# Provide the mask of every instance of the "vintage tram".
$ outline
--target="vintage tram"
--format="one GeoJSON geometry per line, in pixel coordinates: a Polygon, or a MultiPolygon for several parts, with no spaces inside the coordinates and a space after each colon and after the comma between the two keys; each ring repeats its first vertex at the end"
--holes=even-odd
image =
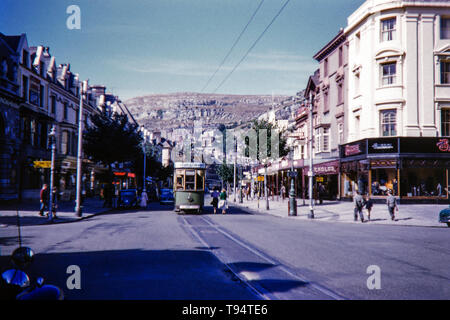
{"type": "Polygon", "coordinates": [[[173,186],[174,190],[174,208],[176,213],[186,213],[190,212],[197,213],[201,213],[204,206],[205,182],[205,177],[206,167],[205,163],[193,162],[176,162],[174,165],[174,182],[173,186]]]}

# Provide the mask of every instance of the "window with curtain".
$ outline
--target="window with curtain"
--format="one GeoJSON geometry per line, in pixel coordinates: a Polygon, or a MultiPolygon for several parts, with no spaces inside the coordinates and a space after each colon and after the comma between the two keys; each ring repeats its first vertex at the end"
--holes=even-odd
{"type": "Polygon", "coordinates": [[[396,63],[395,62],[391,63],[381,64],[382,73],[382,77],[381,82],[382,86],[386,86],[391,85],[396,83],[396,63]]]}
{"type": "Polygon", "coordinates": [[[386,19],[381,21],[381,39],[383,42],[386,41],[390,41],[395,40],[396,34],[396,18],[389,18],[391,19],[386,19]]]}
{"type": "Polygon", "coordinates": [[[382,110],[380,114],[380,120],[381,132],[382,136],[395,136],[397,135],[396,126],[396,110],[382,110]]]}
{"type": "Polygon", "coordinates": [[[450,84],[450,60],[445,60],[441,61],[441,71],[440,69],[441,77],[441,84],[450,84]]]}

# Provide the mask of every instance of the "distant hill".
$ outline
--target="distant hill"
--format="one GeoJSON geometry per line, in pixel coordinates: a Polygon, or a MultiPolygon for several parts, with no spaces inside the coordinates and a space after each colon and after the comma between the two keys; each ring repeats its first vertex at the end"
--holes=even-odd
{"type": "Polygon", "coordinates": [[[157,129],[161,130],[166,129],[192,127],[194,121],[202,119],[204,124],[214,126],[221,124],[230,125],[236,125],[250,121],[256,118],[271,108],[271,106],[291,98],[287,96],[255,95],[206,94],[185,92],[187,93],[158,94],[154,94],[132,98],[124,102],[137,121],[141,124],[145,125],[148,130],[157,129]]]}

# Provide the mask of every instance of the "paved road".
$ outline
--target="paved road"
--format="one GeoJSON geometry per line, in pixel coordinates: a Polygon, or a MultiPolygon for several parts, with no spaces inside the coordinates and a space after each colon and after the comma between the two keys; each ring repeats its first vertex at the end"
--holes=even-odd
{"type": "MultiPolygon", "coordinates": [[[[392,226],[361,224],[348,224],[319,221],[292,220],[264,214],[250,214],[236,208],[225,215],[213,215],[209,209],[201,216],[175,214],[166,207],[151,203],[148,211],[120,212],[97,215],[81,221],[48,225],[26,225],[22,230],[25,245],[32,246],[38,255],[29,273],[44,275],[50,281],[65,288],[67,266],[74,264],[80,266],[82,274],[82,290],[65,290],[66,297],[72,299],[450,299],[450,256],[449,229],[442,228],[392,226]],[[381,290],[367,289],[367,267],[377,265],[381,271],[381,290]]],[[[6,257],[15,246],[16,227],[0,228],[0,242],[1,248],[0,265],[4,265],[6,257]]]]}

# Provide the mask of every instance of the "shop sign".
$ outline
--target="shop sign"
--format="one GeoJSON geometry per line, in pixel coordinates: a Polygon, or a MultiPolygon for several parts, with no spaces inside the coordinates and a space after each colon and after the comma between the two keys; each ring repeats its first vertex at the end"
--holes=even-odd
{"type": "MultiPolygon", "coordinates": [[[[330,162],[313,166],[314,173],[317,175],[323,175],[338,174],[338,171],[339,165],[338,161],[333,161],[335,162],[330,162]]],[[[309,167],[306,167],[302,170],[304,170],[304,174],[307,174],[309,167]]]]}
{"type": "Polygon", "coordinates": [[[368,152],[369,154],[376,153],[397,153],[398,151],[398,142],[397,138],[391,138],[387,139],[369,139],[368,142],[368,152]]]}
{"type": "Polygon", "coordinates": [[[264,181],[264,176],[258,176],[257,179],[257,181],[264,181]]]}
{"type": "Polygon", "coordinates": [[[396,160],[373,160],[370,162],[371,168],[396,168],[397,162],[396,160]]]}
{"type": "Polygon", "coordinates": [[[450,148],[449,139],[445,138],[443,139],[439,139],[439,140],[436,144],[439,150],[443,152],[450,152],[450,148]]]}
{"type": "Polygon", "coordinates": [[[51,168],[51,161],[33,161],[33,164],[34,168],[51,168]]]}
{"type": "Polygon", "coordinates": [[[414,154],[421,153],[419,154],[427,153],[431,154],[436,153],[440,154],[444,153],[446,154],[450,153],[450,138],[421,137],[413,138],[407,137],[403,137],[405,138],[400,138],[400,149],[401,153],[416,153],[414,154]]]}
{"type": "Polygon", "coordinates": [[[366,151],[366,140],[364,140],[359,142],[345,145],[341,146],[341,156],[342,158],[359,155],[365,153],[366,151]]]}
{"type": "Polygon", "coordinates": [[[318,176],[317,178],[316,176],[316,182],[324,182],[324,177],[322,177],[318,176]]]}

